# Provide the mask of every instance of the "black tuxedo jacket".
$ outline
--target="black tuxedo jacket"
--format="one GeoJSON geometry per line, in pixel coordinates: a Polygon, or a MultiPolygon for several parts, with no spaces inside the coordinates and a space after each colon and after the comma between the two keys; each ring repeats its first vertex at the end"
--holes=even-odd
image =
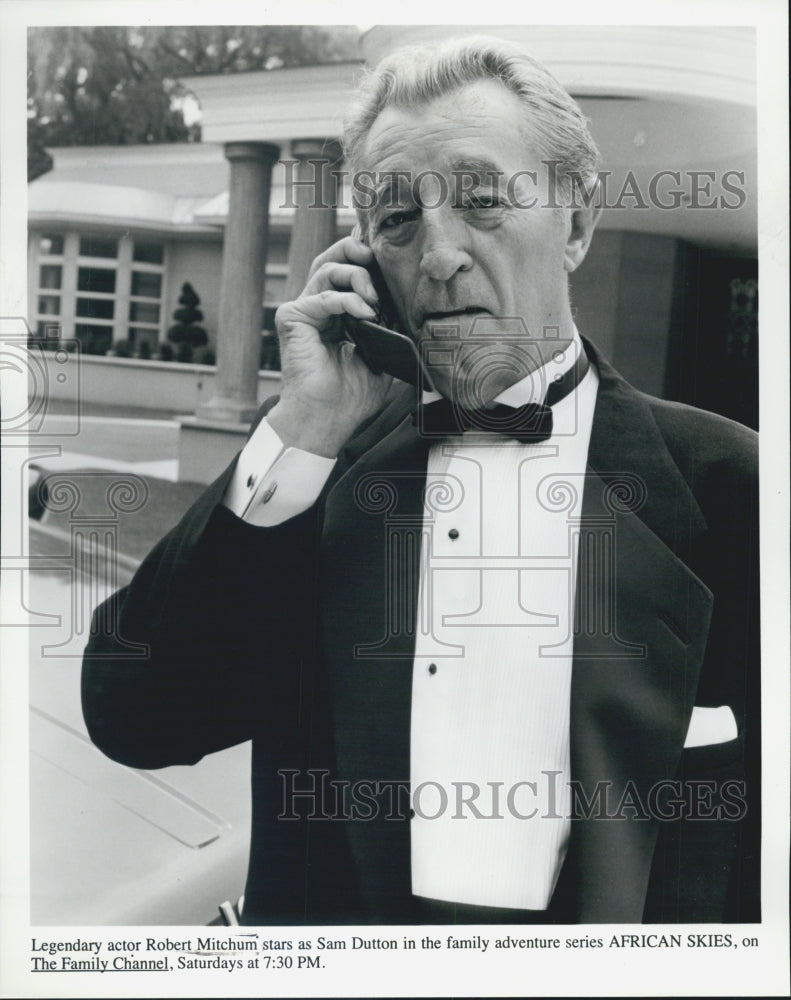
{"type": "MultiPolygon", "coordinates": [[[[146,769],[196,761],[208,752],[253,739],[253,823],[245,920],[260,923],[423,922],[410,891],[409,816],[397,787],[408,781],[412,659],[427,448],[411,421],[412,390],[403,389],[351,440],[316,506],[274,529],[250,527],[219,505],[233,468],[227,470],[145,560],[130,586],[98,613],[97,622],[119,609],[113,636],[97,626],[87,648],[83,672],[83,707],[91,737],[110,757],[146,769]],[[143,660],[124,656],[124,641],[146,642],[151,654],[143,660]],[[355,809],[348,808],[350,790],[365,790],[355,809]]],[[[578,794],[569,848],[548,919],[563,922],[758,921],[760,777],[756,446],[753,432],[712,414],[648,397],[634,390],[588,345],[600,378],[579,524],[580,555],[571,694],[571,776],[578,794]],[[730,706],[738,723],[738,739],[713,746],[683,749],[694,706],[730,706]]]]}

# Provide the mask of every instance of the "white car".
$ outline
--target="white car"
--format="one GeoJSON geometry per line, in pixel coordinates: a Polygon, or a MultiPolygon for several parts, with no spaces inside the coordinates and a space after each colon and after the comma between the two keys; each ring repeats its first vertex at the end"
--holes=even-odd
{"type": "Polygon", "coordinates": [[[237,901],[243,892],[249,849],[250,809],[250,744],[244,744],[210,756],[193,766],[176,766],[149,773],[109,761],[89,740],[82,717],[80,698],[81,655],[88,636],[92,609],[118,586],[127,582],[135,565],[112,552],[112,533],[73,530],[71,538],[31,521],[29,607],[31,618],[30,692],[31,922],[36,925],[157,925],[218,923],[222,903],[226,923],[235,920],[227,901],[237,901]]]}

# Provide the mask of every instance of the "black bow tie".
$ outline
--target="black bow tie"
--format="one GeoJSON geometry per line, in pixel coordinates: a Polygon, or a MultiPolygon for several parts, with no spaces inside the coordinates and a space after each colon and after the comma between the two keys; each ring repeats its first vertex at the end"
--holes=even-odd
{"type": "Polygon", "coordinates": [[[582,351],[574,366],[551,384],[546,394],[544,403],[532,403],[516,408],[501,404],[488,409],[466,409],[447,399],[442,399],[418,407],[412,419],[422,437],[437,438],[472,430],[499,434],[524,442],[536,443],[546,440],[551,436],[553,428],[553,416],[551,407],[575,389],[587,372],[589,366],[587,356],[582,351]]]}

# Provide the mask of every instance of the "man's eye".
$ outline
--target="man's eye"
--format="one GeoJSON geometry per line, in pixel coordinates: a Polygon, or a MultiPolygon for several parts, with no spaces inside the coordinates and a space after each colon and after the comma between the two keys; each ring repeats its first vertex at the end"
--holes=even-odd
{"type": "Polygon", "coordinates": [[[417,219],[419,213],[417,209],[402,211],[393,213],[385,217],[380,223],[379,228],[383,230],[395,229],[417,219]]]}
{"type": "Polygon", "coordinates": [[[487,209],[500,207],[502,203],[497,195],[491,194],[477,194],[468,196],[464,203],[464,208],[469,209],[487,209]]]}

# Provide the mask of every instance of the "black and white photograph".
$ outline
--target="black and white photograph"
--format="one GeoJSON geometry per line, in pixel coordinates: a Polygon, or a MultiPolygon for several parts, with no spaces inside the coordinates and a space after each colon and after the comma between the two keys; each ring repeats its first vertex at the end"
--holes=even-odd
{"type": "Polygon", "coordinates": [[[783,995],[788,987],[788,165],[784,5],[655,5],[643,11],[500,11],[497,25],[443,5],[379,24],[385,10],[307,6],[59,4],[4,2],[0,228],[3,479],[2,600],[3,823],[0,886],[3,996],[783,995]]]}

